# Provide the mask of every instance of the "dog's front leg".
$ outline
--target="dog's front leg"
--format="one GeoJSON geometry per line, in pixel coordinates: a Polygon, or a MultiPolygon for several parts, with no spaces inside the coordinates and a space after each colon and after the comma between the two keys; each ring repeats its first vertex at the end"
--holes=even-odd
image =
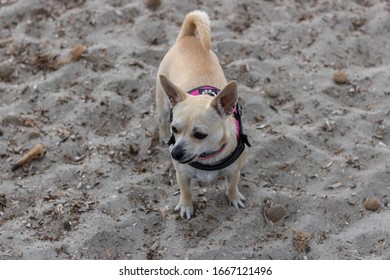
{"type": "Polygon", "coordinates": [[[226,194],[228,199],[232,206],[233,206],[238,209],[239,208],[244,208],[244,203],[246,200],[244,196],[239,192],[238,187],[238,182],[240,175],[240,171],[238,171],[227,177],[227,187],[226,194]]]}
{"type": "Polygon", "coordinates": [[[191,189],[191,182],[190,178],[183,174],[179,172],[176,172],[176,175],[177,179],[180,189],[180,200],[176,207],[175,208],[176,211],[180,210],[180,216],[183,218],[191,219],[192,216],[194,211],[193,206],[191,189]]]}

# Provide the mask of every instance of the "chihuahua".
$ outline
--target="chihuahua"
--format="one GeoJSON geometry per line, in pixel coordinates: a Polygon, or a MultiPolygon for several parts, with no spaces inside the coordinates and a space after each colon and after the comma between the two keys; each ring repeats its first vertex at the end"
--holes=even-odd
{"type": "Polygon", "coordinates": [[[247,157],[247,151],[245,144],[250,147],[246,136],[242,133],[241,108],[237,103],[238,98],[236,81],[227,82],[217,56],[210,49],[211,42],[210,23],[208,15],[202,11],[194,11],[187,14],[175,43],[163,58],[158,70],[156,88],[156,102],[160,133],[160,140],[168,140],[170,135],[169,148],[180,190],[180,200],[174,210],[180,211],[180,217],[190,219],[194,213],[191,190],[191,185],[195,181],[211,182],[218,178],[223,177],[227,179],[227,187],[226,194],[229,202],[236,208],[244,207],[245,198],[239,191],[237,186],[241,170],[247,157]]]}

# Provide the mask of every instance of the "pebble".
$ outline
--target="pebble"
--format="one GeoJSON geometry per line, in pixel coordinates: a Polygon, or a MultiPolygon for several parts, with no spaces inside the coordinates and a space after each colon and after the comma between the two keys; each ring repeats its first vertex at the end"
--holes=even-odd
{"type": "Polygon", "coordinates": [[[333,75],[333,81],[338,84],[345,84],[349,82],[348,76],[345,72],[341,71],[336,71],[333,75]]]}
{"type": "Polygon", "coordinates": [[[380,208],[381,204],[380,200],[376,198],[368,198],[363,201],[363,205],[366,210],[375,212],[376,211],[380,208]]]}
{"type": "Polygon", "coordinates": [[[15,70],[14,66],[8,61],[3,61],[5,62],[0,63],[0,80],[6,80],[12,75],[15,70]]]}
{"type": "Polygon", "coordinates": [[[264,210],[264,213],[268,219],[274,223],[280,220],[286,215],[287,211],[285,207],[281,205],[277,204],[272,206],[271,207],[264,210]]]}
{"type": "Polygon", "coordinates": [[[152,10],[156,10],[161,4],[161,0],[145,0],[145,4],[148,8],[152,10]]]}
{"type": "Polygon", "coordinates": [[[278,86],[270,84],[264,86],[264,95],[271,98],[276,98],[280,96],[280,90],[281,90],[278,86]]]}

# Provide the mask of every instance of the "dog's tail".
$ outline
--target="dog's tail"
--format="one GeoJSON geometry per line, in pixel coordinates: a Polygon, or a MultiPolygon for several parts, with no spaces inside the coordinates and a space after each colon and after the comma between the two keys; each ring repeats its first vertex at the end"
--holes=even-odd
{"type": "Polygon", "coordinates": [[[177,40],[177,42],[186,36],[196,36],[196,32],[198,33],[199,39],[204,50],[210,50],[211,40],[210,20],[206,12],[198,10],[196,10],[187,14],[183,23],[179,34],[177,40]]]}

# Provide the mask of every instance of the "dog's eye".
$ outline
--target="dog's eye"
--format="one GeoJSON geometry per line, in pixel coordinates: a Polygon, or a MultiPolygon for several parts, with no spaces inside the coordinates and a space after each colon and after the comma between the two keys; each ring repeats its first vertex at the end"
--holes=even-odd
{"type": "Polygon", "coordinates": [[[194,136],[194,138],[201,140],[207,137],[207,134],[206,134],[199,132],[195,132],[193,136],[194,136]]]}
{"type": "Polygon", "coordinates": [[[174,126],[172,126],[171,129],[174,134],[178,133],[178,131],[176,127],[174,126]]]}

